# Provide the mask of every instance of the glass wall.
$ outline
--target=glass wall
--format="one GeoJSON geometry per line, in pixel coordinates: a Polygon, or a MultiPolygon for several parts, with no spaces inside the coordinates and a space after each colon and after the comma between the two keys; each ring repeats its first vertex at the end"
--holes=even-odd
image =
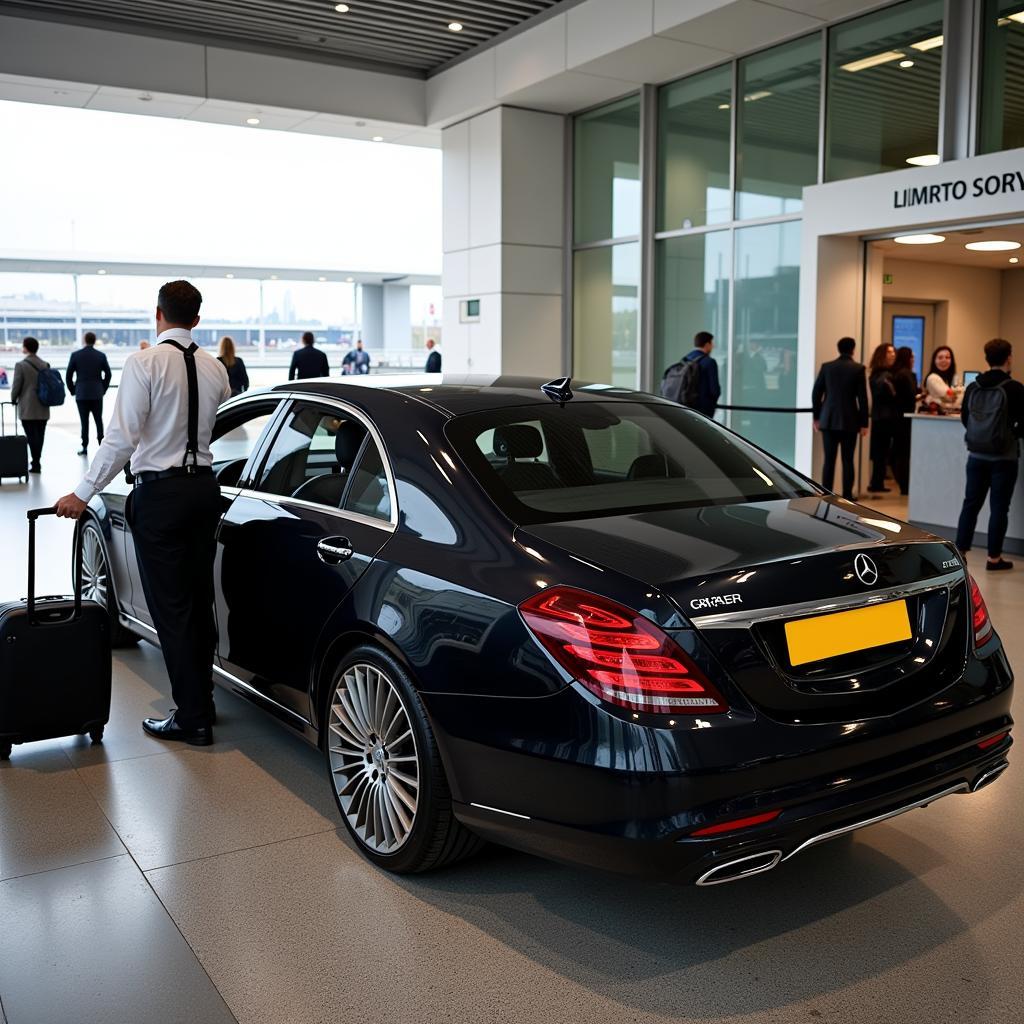
{"type": "Polygon", "coordinates": [[[732,71],[728,64],[666,86],[659,93],[657,230],[668,231],[724,222],[731,219],[730,137],[731,133],[732,71]]]}
{"type": "Polygon", "coordinates": [[[818,180],[818,144],[820,112],[821,37],[815,34],[739,61],[739,94],[742,98],[737,110],[737,180],[736,217],[743,220],[798,212],[802,207],[802,188],[818,180]]]}
{"type": "Polygon", "coordinates": [[[981,95],[981,118],[979,150],[984,153],[1024,147],[1024,0],[985,0],[981,95]]]}
{"type": "Polygon", "coordinates": [[[829,32],[829,82],[826,141],[826,178],[831,181],[938,162],[939,106],[942,56],[944,0],[911,0],[839,25],[829,32]]]}

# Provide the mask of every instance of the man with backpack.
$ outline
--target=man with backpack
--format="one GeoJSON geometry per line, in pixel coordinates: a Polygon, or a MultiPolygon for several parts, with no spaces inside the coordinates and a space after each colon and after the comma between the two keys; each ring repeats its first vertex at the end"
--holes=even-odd
{"type": "Polygon", "coordinates": [[[710,418],[714,416],[721,393],[717,362],[710,355],[713,345],[713,334],[702,330],[694,336],[694,349],[682,360],[669,367],[664,373],[660,388],[661,396],[696,410],[710,418]]]}
{"type": "Polygon", "coordinates": [[[40,461],[47,423],[50,417],[50,407],[64,404],[65,390],[60,374],[38,356],[39,342],[33,337],[24,337],[23,344],[24,359],[16,364],[10,400],[17,405],[18,414],[27,439],[31,456],[30,473],[38,475],[41,471],[40,461]]]}
{"type": "Polygon", "coordinates": [[[962,405],[961,418],[966,428],[965,440],[968,450],[965,497],[958,524],[956,543],[962,552],[970,551],[980,510],[989,495],[988,555],[986,571],[1010,570],[1014,564],[1002,557],[1002,547],[1007,529],[1009,509],[1018,474],[1019,439],[1024,436],[1024,384],[1011,379],[1012,345],[1004,339],[993,339],[984,346],[985,359],[990,368],[966,388],[962,405]]]}

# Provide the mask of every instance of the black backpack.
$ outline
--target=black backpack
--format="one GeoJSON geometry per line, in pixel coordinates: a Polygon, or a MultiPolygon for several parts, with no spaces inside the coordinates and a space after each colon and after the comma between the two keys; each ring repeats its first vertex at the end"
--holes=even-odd
{"type": "Polygon", "coordinates": [[[1009,381],[1003,381],[995,386],[985,387],[976,383],[972,389],[969,401],[966,434],[966,444],[969,452],[981,454],[1002,455],[1013,450],[1016,441],[1010,421],[1008,396],[1004,385],[1009,381]]]}
{"type": "Polygon", "coordinates": [[[699,364],[706,356],[703,352],[699,357],[684,360],[672,365],[665,371],[660,389],[662,397],[689,407],[696,407],[699,397],[700,371],[699,364]]]}

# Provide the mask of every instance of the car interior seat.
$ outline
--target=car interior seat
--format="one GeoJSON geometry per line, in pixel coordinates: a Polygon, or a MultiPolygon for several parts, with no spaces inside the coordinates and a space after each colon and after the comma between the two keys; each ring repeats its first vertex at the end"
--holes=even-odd
{"type": "Polygon", "coordinates": [[[544,451],[543,437],[538,429],[528,424],[512,424],[495,428],[493,447],[495,456],[506,460],[505,465],[499,467],[497,471],[503,483],[513,491],[537,490],[562,486],[550,465],[536,461],[544,451]]]}
{"type": "Polygon", "coordinates": [[[336,461],[330,472],[316,476],[301,483],[292,493],[292,497],[336,508],[340,506],[349,476],[367,434],[366,429],[358,422],[351,420],[341,422],[335,435],[335,453],[336,461]]]}

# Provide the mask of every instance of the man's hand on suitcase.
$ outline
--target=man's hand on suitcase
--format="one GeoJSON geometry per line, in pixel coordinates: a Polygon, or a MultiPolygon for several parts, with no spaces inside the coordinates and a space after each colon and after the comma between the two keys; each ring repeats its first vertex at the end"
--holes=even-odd
{"type": "Polygon", "coordinates": [[[76,520],[78,520],[87,507],[87,503],[78,498],[74,493],[70,493],[58,500],[55,506],[56,515],[59,517],[66,517],[76,520]]]}

